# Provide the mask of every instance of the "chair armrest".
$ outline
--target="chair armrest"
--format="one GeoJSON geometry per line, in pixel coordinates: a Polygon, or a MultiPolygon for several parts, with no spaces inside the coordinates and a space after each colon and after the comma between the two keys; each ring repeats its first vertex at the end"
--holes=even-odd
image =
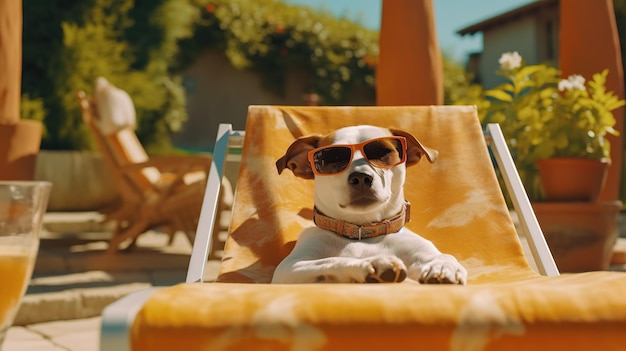
{"type": "MultiPolygon", "coordinates": [[[[185,178],[193,173],[203,173],[204,179],[208,178],[208,173],[210,169],[212,158],[208,156],[197,156],[178,155],[174,156],[151,157],[148,161],[123,165],[120,169],[126,176],[133,177],[133,173],[149,167],[154,167],[161,173],[161,177],[153,186],[153,190],[163,195],[168,195],[186,183],[185,178]]],[[[162,200],[166,198],[162,196],[162,200]]]]}
{"type": "Polygon", "coordinates": [[[146,301],[160,288],[152,287],[132,293],[112,303],[105,308],[102,313],[101,333],[100,342],[100,350],[105,351],[119,351],[130,350],[130,332],[136,315],[146,301]]]}

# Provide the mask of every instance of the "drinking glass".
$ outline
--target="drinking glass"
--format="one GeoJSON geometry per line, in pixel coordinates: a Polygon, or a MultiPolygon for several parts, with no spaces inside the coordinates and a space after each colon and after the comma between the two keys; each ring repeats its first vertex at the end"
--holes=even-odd
{"type": "Polygon", "coordinates": [[[25,292],[32,273],[39,246],[39,235],[41,228],[43,216],[45,212],[52,183],[39,181],[0,181],[0,277],[1,281],[0,286],[0,348],[17,312],[20,301],[25,292]]]}

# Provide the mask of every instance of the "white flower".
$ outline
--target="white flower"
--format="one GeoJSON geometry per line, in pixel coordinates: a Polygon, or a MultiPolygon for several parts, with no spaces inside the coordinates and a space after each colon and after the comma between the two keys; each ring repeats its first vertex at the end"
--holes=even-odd
{"type": "Polygon", "coordinates": [[[502,54],[499,60],[500,67],[502,70],[506,70],[508,71],[512,70],[521,66],[522,62],[522,58],[520,54],[516,51],[514,52],[506,52],[502,54]]]}
{"type": "Polygon", "coordinates": [[[565,91],[565,90],[569,91],[576,90],[585,90],[585,81],[586,81],[584,77],[580,75],[571,75],[566,79],[564,79],[560,81],[558,85],[559,91],[565,91]]]}
{"type": "Polygon", "coordinates": [[[572,88],[578,90],[585,90],[585,82],[586,82],[585,78],[581,75],[569,75],[568,79],[572,84],[572,88]]]}
{"type": "Polygon", "coordinates": [[[562,79],[558,84],[558,87],[559,91],[571,91],[572,89],[572,85],[570,81],[566,79],[562,79]]]}

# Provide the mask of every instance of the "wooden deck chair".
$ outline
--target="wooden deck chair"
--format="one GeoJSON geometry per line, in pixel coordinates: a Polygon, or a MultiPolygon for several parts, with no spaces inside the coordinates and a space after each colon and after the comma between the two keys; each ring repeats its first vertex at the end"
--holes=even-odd
{"type": "MultiPolygon", "coordinates": [[[[83,121],[88,125],[95,139],[108,171],[116,187],[120,200],[113,208],[104,209],[105,221],[116,221],[116,227],[109,242],[108,252],[114,252],[130,241],[126,247],[132,247],[139,235],[149,230],[159,228],[170,234],[170,242],[177,231],[183,231],[192,243],[198,221],[211,160],[210,156],[187,156],[149,157],[135,134],[134,128],[127,126],[106,133],[98,127],[97,121],[99,117],[96,107],[96,102],[83,91],[78,91],[77,96],[82,112],[83,121]]],[[[221,197],[222,210],[230,205],[227,195],[221,197]]],[[[229,188],[222,192],[228,194],[229,188]]]]}
{"type": "MultiPolygon", "coordinates": [[[[391,348],[395,350],[553,350],[624,349],[626,342],[626,274],[614,272],[597,272],[559,275],[526,196],[498,126],[489,125],[489,135],[485,138],[474,106],[386,107],[287,107],[253,106],[249,110],[231,225],[217,281],[208,283],[202,281],[211,230],[211,217],[216,209],[215,188],[219,186],[220,166],[214,163],[209,182],[186,283],[167,288],[146,290],[126,297],[108,307],[103,314],[101,346],[103,350],[372,350],[391,348]],[[286,173],[278,175],[274,164],[295,138],[312,133],[326,133],[341,127],[356,124],[369,124],[408,130],[424,143],[440,152],[437,162],[432,165],[421,163],[408,169],[405,194],[412,205],[410,228],[433,241],[441,250],[455,255],[469,271],[468,286],[401,284],[329,284],[273,285],[269,283],[275,267],[291,250],[301,229],[311,225],[313,183],[286,173]],[[540,273],[533,270],[526,257],[498,184],[488,150],[489,143],[504,174],[530,247],[540,273]]],[[[215,151],[226,151],[229,138],[233,133],[228,126],[221,126],[215,151]]]]}

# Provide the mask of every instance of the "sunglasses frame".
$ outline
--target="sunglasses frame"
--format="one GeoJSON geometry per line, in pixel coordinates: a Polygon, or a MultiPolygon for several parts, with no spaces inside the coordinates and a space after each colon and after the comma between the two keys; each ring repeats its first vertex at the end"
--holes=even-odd
{"type": "Polygon", "coordinates": [[[364,158],[372,167],[379,168],[389,169],[406,162],[407,158],[407,142],[405,137],[399,136],[386,136],[372,139],[356,144],[332,144],[316,148],[308,152],[308,160],[313,173],[318,176],[328,176],[337,175],[342,173],[349,169],[349,165],[355,155],[356,151],[360,151],[364,158]],[[365,152],[364,148],[367,144],[384,139],[391,139],[400,141],[403,152],[400,162],[394,164],[390,166],[382,167],[372,164],[365,152]],[[335,173],[320,173],[315,165],[315,153],[328,148],[332,148],[334,147],[344,147],[349,148],[351,152],[348,163],[344,169],[335,173]]]}

